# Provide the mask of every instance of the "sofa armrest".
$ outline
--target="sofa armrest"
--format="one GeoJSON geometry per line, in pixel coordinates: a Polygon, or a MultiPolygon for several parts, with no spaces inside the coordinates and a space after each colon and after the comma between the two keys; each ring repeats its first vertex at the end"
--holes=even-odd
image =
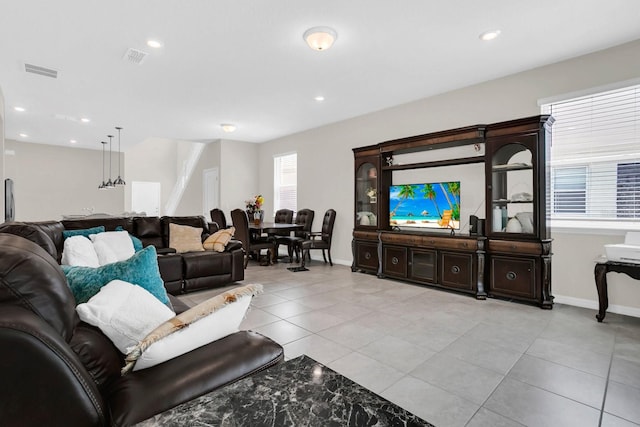
{"type": "Polygon", "coordinates": [[[220,230],[220,227],[217,222],[209,222],[207,223],[208,227],[208,231],[210,235],[213,234],[219,230],[220,230]]]}
{"type": "Polygon", "coordinates": [[[229,241],[225,248],[225,252],[230,252],[234,250],[242,249],[242,242],[233,239],[229,241]]]}
{"type": "Polygon", "coordinates": [[[168,247],[166,248],[157,248],[156,251],[158,255],[162,255],[173,254],[177,252],[175,248],[172,248],[168,247]]]}
{"type": "Polygon", "coordinates": [[[254,332],[240,331],[175,358],[155,366],[126,374],[113,382],[110,388],[110,405],[113,425],[133,425],[175,406],[270,367],[282,361],[284,356],[282,347],[270,339],[254,332]]]}
{"type": "Polygon", "coordinates": [[[0,308],[0,353],[0,365],[10,369],[3,369],[0,387],[0,396],[2,420],[2,425],[48,425],[95,426],[108,424],[108,414],[102,397],[95,383],[76,355],[58,333],[48,324],[32,312],[20,307],[4,305],[0,308]]]}

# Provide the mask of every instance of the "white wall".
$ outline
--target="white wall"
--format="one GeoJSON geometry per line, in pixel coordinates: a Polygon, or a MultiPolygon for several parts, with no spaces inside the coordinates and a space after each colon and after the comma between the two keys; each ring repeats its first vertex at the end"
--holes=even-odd
{"type": "MultiPolygon", "coordinates": [[[[266,196],[268,206],[273,199],[273,155],[293,151],[298,152],[298,206],[314,209],[318,219],[327,208],[337,209],[333,251],[334,258],[346,264],[351,264],[351,234],[353,226],[353,148],[409,136],[476,124],[491,123],[540,114],[538,100],[558,95],[640,77],[640,40],[599,52],[476,85],[271,141],[259,146],[259,191],[266,196]]],[[[596,307],[597,295],[593,278],[593,260],[595,255],[602,253],[603,242],[622,242],[622,236],[614,234],[601,236],[569,234],[554,232],[553,292],[558,298],[596,307]]],[[[610,304],[614,306],[626,306],[622,310],[640,315],[640,287],[621,275],[609,275],[610,304]]],[[[313,229],[318,229],[321,223],[316,219],[313,229]]]]}
{"type": "Polygon", "coordinates": [[[4,222],[4,211],[5,207],[4,200],[4,181],[5,177],[4,166],[4,153],[5,149],[4,136],[4,118],[5,114],[4,103],[4,98],[1,86],[0,89],[0,180],[2,183],[2,196],[0,196],[0,223],[4,222]]]}
{"type": "MultiPolygon", "coordinates": [[[[220,206],[227,216],[227,221],[230,222],[230,211],[237,208],[244,209],[245,205],[244,201],[259,193],[264,183],[259,180],[264,178],[264,174],[260,173],[260,168],[265,168],[268,163],[272,167],[272,162],[259,157],[259,145],[246,142],[227,140],[222,140],[220,154],[220,181],[221,185],[220,198],[220,206]]],[[[272,171],[268,179],[272,188],[273,180],[272,171]]],[[[267,204],[265,208],[265,213],[270,212],[267,204]]],[[[273,194],[273,188],[266,194],[273,194]]]]}
{"type": "Polygon", "coordinates": [[[10,140],[5,140],[5,148],[15,153],[4,156],[5,168],[5,176],[14,180],[16,220],[25,221],[60,220],[63,215],[87,215],[92,208],[95,213],[121,214],[124,210],[124,190],[120,188],[101,191],[97,187],[102,181],[102,151],[40,144],[10,140]]]}
{"type": "MultiPolygon", "coordinates": [[[[206,143],[205,147],[195,167],[188,183],[185,189],[181,200],[176,210],[175,215],[180,216],[199,215],[203,213],[203,171],[215,167],[220,167],[220,150],[221,144],[219,140],[211,143],[206,143]]],[[[205,217],[210,220],[208,216],[205,217]]]]}
{"type": "Polygon", "coordinates": [[[124,151],[127,161],[125,164],[125,180],[128,184],[125,188],[125,211],[131,211],[131,181],[158,182],[161,184],[161,210],[160,215],[164,215],[164,207],[169,198],[177,179],[177,170],[176,163],[178,146],[179,142],[175,140],[159,138],[149,138],[124,151]]]}

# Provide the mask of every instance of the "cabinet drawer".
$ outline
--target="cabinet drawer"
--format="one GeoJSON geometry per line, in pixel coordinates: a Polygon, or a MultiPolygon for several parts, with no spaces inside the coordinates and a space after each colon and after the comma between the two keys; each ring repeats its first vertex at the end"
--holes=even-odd
{"type": "Polygon", "coordinates": [[[540,243],[532,242],[506,241],[498,240],[489,240],[489,244],[488,247],[490,252],[512,253],[536,255],[540,255],[542,252],[542,247],[540,243]]]}
{"type": "Polygon", "coordinates": [[[363,242],[356,241],[356,267],[368,270],[378,271],[378,253],[377,249],[378,247],[377,243],[363,242]]]}
{"type": "Polygon", "coordinates": [[[390,276],[405,278],[407,277],[407,248],[401,247],[385,246],[383,249],[383,273],[390,276]]]}
{"type": "Polygon", "coordinates": [[[538,293],[537,288],[535,271],[536,267],[536,263],[535,259],[495,256],[491,256],[490,285],[491,292],[497,294],[505,296],[519,297],[531,299],[536,299],[538,293]]]}
{"type": "Polygon", "coordinates": [[[354,230],[353,235],[354,239],[371,241],[372,242],[377,242],[378,240],[378,232],[354,230]]]}
{"type": "Polygon", "coordinates": [[[444,286],[458,289],[471,290],[473,289],[473,257],[471,254],[455,253],[441,252],[441,284],[444,286]]]}
{"type": "Polygon", "coordinates": [[[409,272],[410,278],[420,282],[435,283],[437,282],[437,252],[434,250],[415,250],[411,249],[409,255],[409,272]]]}

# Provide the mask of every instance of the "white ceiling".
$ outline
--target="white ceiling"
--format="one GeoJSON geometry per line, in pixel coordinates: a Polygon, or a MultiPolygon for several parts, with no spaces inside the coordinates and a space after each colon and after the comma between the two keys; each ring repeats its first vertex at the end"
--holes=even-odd
{"type": "Polygon", "coordinates": [[[151,137],[204,141],[225,138],[257,143],[580,55],[640,39],[640,1],[636,0],[400,0],[187,0],[0,0],[0,83],[5,99],[5,137],[40,143],[67,145],[74,138],[78,147],[101,149],[99,142],[117,126],[123,126],[123,148],[151,137]],[[305,29],[320,25],[335,28],[339,37],[330,51],[314,52],[301,40],[305,29]],[[24,62],[59,70],[58,79],[24,73],[24,62]],[[122,59],[128,47],[149,52],[144,64],[136,65],[122,59]],[[479,33],[498,28],[503,34],[491,43],[478,40],[479,33]],[[145,46],[149,37],[163,41],[164,47],[157,50],[145,46]],[[220,123],[233,123],[238,127],[234,134],[223,134],[220,123]],[[27,112],[15,112],[13,106],[24,106],[27,112]],[[314,101],[316,95],[325,95],[325,102],[314,101]],[[91,118],[91,123],[80,123],[81,116],[91,118]]]}

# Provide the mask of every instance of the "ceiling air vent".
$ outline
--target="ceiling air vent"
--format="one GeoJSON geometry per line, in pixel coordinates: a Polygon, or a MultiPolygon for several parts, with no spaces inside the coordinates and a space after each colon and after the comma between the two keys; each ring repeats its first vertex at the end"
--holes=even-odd
{"type": "Polygon", "coordinates": [[[143,51],[132,48],[129,48],[126,52],[123,58],[126,61],[136,64],[142,64],[142,63],[145,59],[147,57],[148,53],[143,51]]]}
{"type": "Polygon", "coordinates": [[[31,64],[25,63],[25,70],[26,72],[40,75],[53,78],[57,78],[58,72],[59,71],[31,64]]]}

